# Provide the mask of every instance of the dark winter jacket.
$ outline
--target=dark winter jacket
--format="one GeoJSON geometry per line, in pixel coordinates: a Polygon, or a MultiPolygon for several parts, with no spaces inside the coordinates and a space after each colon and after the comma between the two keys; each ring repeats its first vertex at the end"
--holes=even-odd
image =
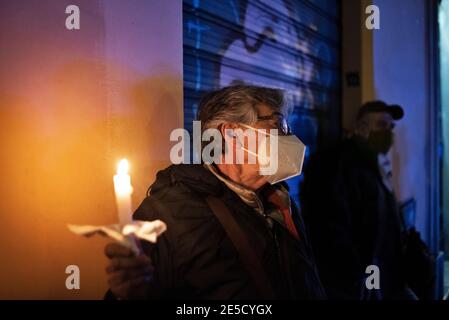
{"type": "Polygon", "coordinates": [[[305,229],[297,210],[294,210],[294,221],[301,237],[299,241],[283,226],[277,222],[265,217],[247,205],[221,181],[202,165],[174,165],[158,173],[156,181],[151,187],[150,192],[134,214],[134,219],[141,220],[162,219],[167,225],[168,229],[158,240],[156,245],[144,244],[144,251],[151,256],[155,269],[154,279],[149,288],[148,298],[217,299],[253,299],[260,298],[253,281],[222,226],[204,200],[209,194],[221,198],[232,213],[259,257],[271,283],[276,298],[309,299],[323,299],[324,295],[313,260],[305,229]]]}
{"type": "Polygon", "coordinates": [[[402,270],[401,225],[395,197],[384,185],[378,169],[377,155],[359,138],[355,137],[345,140],[337,146],[313,157],[306,168],[301,189],[301,199],[302,211],[314,251],[317,265],[321,279],[329,298],[346,299],[359,299],[366,295],[365,279],[369,274],[365,272],[368,265],[377,265],[380,270],[380,291],[370,293],[381,293],[384,298],[392,297],[404,288],[404,279],[402,270]]]}

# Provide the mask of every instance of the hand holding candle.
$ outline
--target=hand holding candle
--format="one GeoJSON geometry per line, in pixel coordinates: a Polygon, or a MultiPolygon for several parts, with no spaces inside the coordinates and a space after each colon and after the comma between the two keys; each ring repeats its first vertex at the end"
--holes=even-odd
{"type": "Polygon", "coordinates": [[[159,236],[168,229],[164,222],[159,220],[149,221],[132,221],[132,206],[131,195],[133,191],[130,176],[128,173],[129,165],[127,159],[122,159],[119,163],[117,169],[117,173],[113,178],[116,202],[119,220],[119,224],[103,226],[79,225],[75,225],[69,224],[68,227],[73,233],[89,237],[95,234],[106,236],[131,249],[137,256],[142,253],[138,239],[152,243],[156,243],[159,236]]]}

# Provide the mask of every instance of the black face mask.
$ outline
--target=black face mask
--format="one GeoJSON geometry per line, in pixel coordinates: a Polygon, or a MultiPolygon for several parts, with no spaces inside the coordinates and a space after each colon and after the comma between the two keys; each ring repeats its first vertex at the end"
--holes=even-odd
{"type": "Polygon", "coordinates": [[[376,131],[371,131],[367,140],[370,147],[378,153],[386,154],[389,151],[393,144],[394,136],[393,132],[390,130],[374,130],[376,131]]]}

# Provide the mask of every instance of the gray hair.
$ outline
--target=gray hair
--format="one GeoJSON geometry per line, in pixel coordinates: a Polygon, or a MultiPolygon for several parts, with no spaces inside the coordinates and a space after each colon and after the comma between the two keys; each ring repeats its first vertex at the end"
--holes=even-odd
{"type": "Polygon", "coordinates": [[[245,85],[234,85],[210,92],[204,96],[199,105],[197,119],[201,121],[202,132],[210,128],[218,128],[225,123],[241,123],[249,125],[253,125],[257,120],[258,114],[256,106],[263,104],[267,105],[274,110],[284,114],[289,111],[289,104],[287,99],[283,90],[279,89],[245,85]]]}

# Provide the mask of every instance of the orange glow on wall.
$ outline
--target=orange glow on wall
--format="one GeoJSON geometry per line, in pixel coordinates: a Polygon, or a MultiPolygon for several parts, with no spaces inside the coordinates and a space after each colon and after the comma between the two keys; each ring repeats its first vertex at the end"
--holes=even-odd
{"type": "Polygon", "coordinates": [[[0,133],[1,149],[0,158],[1,192],[0,217],[2,262],[0,266],[0,298],[76,299],[85,298],[101,299],[107,287],[104,269],[106,262],[102,252],[107,240],[99,238],[85,239],[70,233],[66,223],[101,225],[118,222],[112,177],[115,173],[118,160],[126,156],[132,165],[133,192],[132,199],[134,209],[141,202],[157,171],[169,164],[169,133],[175,128],[182,127],[182,10],[180,1],[105,1],[89,0],[77,1],[81,14],[81,30],[65,30],[65,11],[68,1],[28,1],[1,4],[0,35],[2,49],[0,53],[0,133]],[[80,267],[80,290],[67,290],[65,286],[65,268],[72,263],[80,267]]]}

